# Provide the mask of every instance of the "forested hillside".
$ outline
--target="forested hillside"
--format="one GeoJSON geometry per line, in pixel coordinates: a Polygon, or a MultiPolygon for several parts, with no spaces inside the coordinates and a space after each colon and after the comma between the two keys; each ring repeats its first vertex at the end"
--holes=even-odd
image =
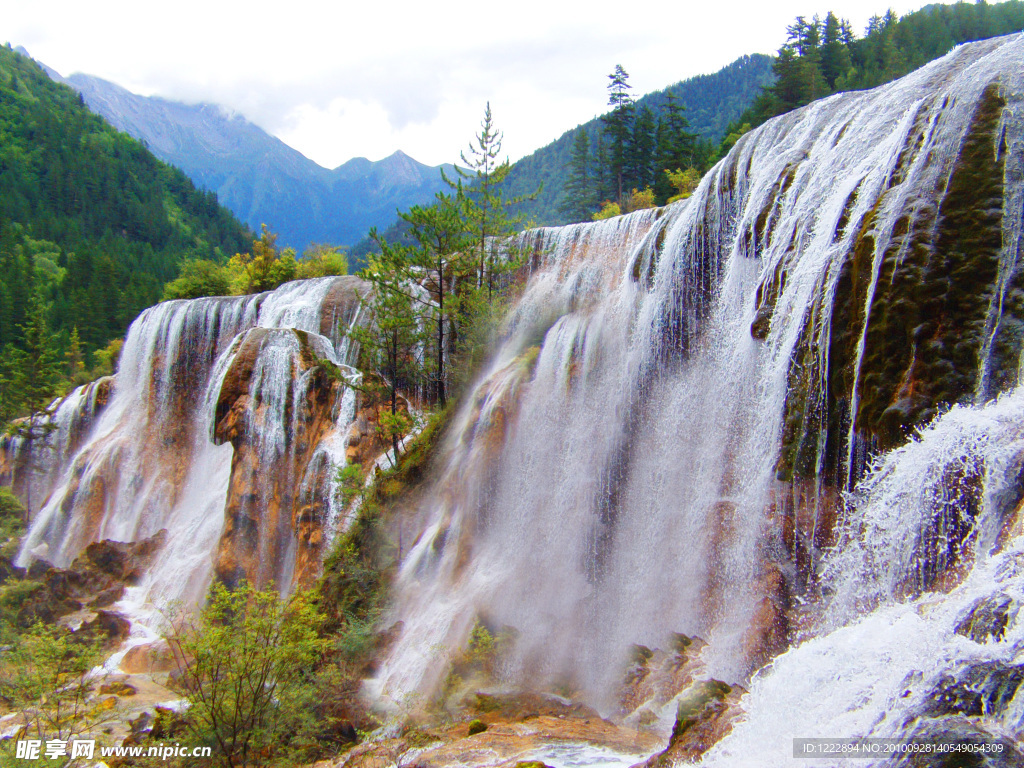
{"type": "Polygon", "coordinates": [[[787,29],[787,40],[776,58],[758,55],[745,57],[717,73],[688,80],[634,101],[629,91],[628,74],[620,67],[612,78],[608,113],[562,135],[559,139],[517,163],[504,186],[509,197],[541,192],[520,207],[522,214],[539,224],[556,224],[590,218],[605,201],[613,201],[600,215],[609,215],[664,202],[685,191],[747,131],[771,118],[838,91],[867,89],[892,81],[943,55],[959,44],[1024,30],[1024,1],[1009,0],[991,6],[985,2],[931,5],[900,18],[891,11],[871,18],[861,38],[847,21],[830,12],[823,19],[799,17],[787,29]],[[690,178],[669,177],[666,172],[683,171],[693,168],[690,178]]]}
{"type": "Polygon", "coordinates": [[[180,261],[195,258],[222,260],[249,247],[253,235],[219,204],[215,194],[197,190],[184,174],[156,159],[141,143],[117,131],[87,109],[75,90],[54,82],[31,60],[5,47],[0,48],[0,349],[25,347],[24,328],[31,304],[45,305],[44,317],[59,352],[67,349],[76,328],[82,354],[120,336],[140,310],[160,300],[163,284],[177,275],[180,261]]]}
{"type": "Polygon", "coordinates": [[[730,127],[729,132],[738,134],[767,120],[835,92],[866,89],[890,82],[946,54],[957,44],[1024,31],[1024,2],[1013,0],[990,4],[983,1],[972,3],[959,2],[953,5],[930,5],[899,18],[890,10],[883,16],[872,16],[862,38],[857,37],[849,22],[829,11],[824,19],[799,17],[787,29],[787,40],[773,64],[775,82],[763,90],[749,110],[730,127]]]}
{"type": "MultiPolygon", "coordinates": [[[[722,139],[728,126],[747,109],[764,86],[772,81],[772,58],[761,53],[742,57],[716,73],[694,77],[640,97],[634,105],[639,115],[649,110],[652,121],[649,130],[652,151],[656,150],[658,122],[667,117],[670,98],[681,107],[691,133],[711,146],[722,139]]],[[[526,218],[542,225],[566,223],[574,218],[565,208],[565,183],[569,174],[574,142],[581,128],[587,135],[587,144],[592,149],[601,145],[605,125],[600,116],[566,132],[552,143],[539,149],[516,163],[505,184],[506,197],[529,195],[541,187],[536,199],[521,204],[520,211],[526,218]]],[[[605,83],[595,83],[594,88],[603,90],[605,83]]]]}

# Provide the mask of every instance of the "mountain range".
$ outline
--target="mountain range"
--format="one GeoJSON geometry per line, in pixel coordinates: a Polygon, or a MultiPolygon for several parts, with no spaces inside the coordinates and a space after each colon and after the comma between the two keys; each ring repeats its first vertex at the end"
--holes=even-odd
{"type": "Polygon", "coordinates": [[[332,170],[324,168],[243,117],[212,103],[191,104],[135,94],[116,84],[94,76],[77,73],[66,77],[40,63],[53,80],[68,84],[80,93],[89,108],[120,130],[144,142],[157,157],[183,170],[197,186],[217,193],[219,201],[257,232],[264,222],[279,235],[279,244],[301,250],[315,241],[347,246],[358,241],[372,226],[386,226],[396,218],[396,210],[425,202],[445,186],[440,174],[441,167],[423,165],[400,150],[378,162],[356,157],[332,170]]]}
{"type": "MultiPolygon", "coordinates": [[[[440,170],[453,171],[454,166],[426,166],[400,151],[376,162],[356,157],[333,169],[324,168],[242,116],[219,105],[207,103],[189,104],[154,96],[141,96],[102,78],[77,72],[67,77],[37,61],[52,79],[77,89],[89,108],[120,130],[144,142],[157,157],[184,171],[197,186],[215,192],[220,202],[257,232],[264,223],[279,235],[279,244],[301,251],[314,242],[359,246],[352,253],[357,256],[370,247],[364,237],[371,227],[385,228],[397,220],[396,212],[424,202],[445,187],[440,170]]],[[[716,73],[691,78],[640,98],[637,103],[659,111],[671,92],[685,108],[693,132],[717,143],[728,124],[749,106],[762,86],[772,81],[771,56],[754,55],[742,57],[716,73]]],[[[540,195],[520,207],[527,218],[539,224],[564,223],[559,210],[573,137],[579,127],[596,136],[602,126],[598,116],[518,161],[505,184],[507,197],[528,195],[540,187],[540,195]]]]}

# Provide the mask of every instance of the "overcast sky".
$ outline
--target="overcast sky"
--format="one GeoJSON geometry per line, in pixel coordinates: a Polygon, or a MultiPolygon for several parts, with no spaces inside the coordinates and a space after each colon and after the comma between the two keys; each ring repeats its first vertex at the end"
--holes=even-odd
{"type": "MultiPolygon", "coordinates": [[[[0,0],[0,38],[26,50],[65,76],[78,71],[108,79],[138,93],[194,102],[211,101],[233,109],[328,168],[355,156],[379,159],[399,149],[425,163],[455,162],[478,128],[487,100],[504,135],[503,149],[513,161],[605,110],[607,76],[618,63],[626,69],[637,96],[694,75],[713,72],[746,53],[775,53],[795,16],[835,11],[861,33],[870,15],[885,13],[885,0],[781,0],[774,2],[664,0],[564,2],[558,0],[401,2],[352,2],[183,0],[174,4],[111,0],[0,0]]],[[[891,6],[899,15],[919,7],[927,1],[892,0],[891,6]]]]}

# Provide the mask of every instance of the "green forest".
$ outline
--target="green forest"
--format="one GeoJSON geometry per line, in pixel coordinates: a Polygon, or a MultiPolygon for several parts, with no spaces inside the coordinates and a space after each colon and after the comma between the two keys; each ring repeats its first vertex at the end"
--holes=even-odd
{"type": "Polygon", "coordinates": [[[54,375],[70,383],[88,360],[101,369],[110,367],[110,355],[102,356],[108,343],[121,337],[138,312],[160,300],[164,284],[176,276],[181,262],[192,259],[223,261],[250,245],[254,236],[219,204],[215,194],[197,189],[183,173],[157,160],[142,144],[114,129],[88,110],[75,90],[52,81],[33,61],[0,46],[0,344],[1,410],[6,418],[23,412],[23,388],[27,374],[25,353],[69,363],[54,375]],[[44,341],[46,349],[30,351],[33,336],[44,341]]]}
{"type": "MultiPolygon", "coordinates": [[[[539,180],[547,184],[545,206],[532,208],[542,221],[561,223],[614,215],[684,197],[703,174],[730,150],[739,136],[767,120],[836,92],[872,88],[896,79],[949,52],[955,45],[1024,30],[1024,1],[1010,0],[992,6],[984,2],[931,5],[900,18],[891,11],[871,18],[862,38],[858,38],[850,23],[829,11],[824,19],[799,17],[787,29],[787,40],[771,63],[771,77],[761,78],[760,89],[747,108],[717,135],[709,126],[721,127],[722,121],[709,120],[701,101],[694,110],[687,96],[677,96],[681,84],[635,101],[631,96],[627,73],[620,65],[609,77],[609,113],[561,137],[546,169],[530,173],[542,151],[520,162],[510,175],[510,192],[518,192],[517,182],[539,180]],[[699,117],[699,127],[689,117],[699,117]]],[[[732,65],[727,83],[737,92],[745,93],[758,72],[756,59],[732,65]]],[[[735,109],[734,101],[720,106],[719,118],[735,109]]]]}
{"type": "MultiPolygon", "coordinates": [[[[666,128],[680,129],[679,117],[685,120],[685,130],[695,136],[694,142],[704,156],[709,156],[735,120],[748,108],[763,87],[773,81],[771,57],[759,54],[742,57],[716,73],[694,77],[637,98],[632,108],[640,119],[637,129],[637,144],[643,153],[645,145],[650,151],[665,150],[666,128]]],[[[589,218],[580,213],[565,185],[581,143],[585,142],[592,160],[607,150],[605,133],[606,115],[588,121],[515,163],[505,183],[505,194],[511,198],[532,194],[540,186],[540,191],[535,198],[519,204],[515,209],[527,219],[539,225],[556,225],[589,218]]],[[[608,196],[599,194],[603,181],[598,180],[590,194],[593,209],[608,196]]],[[[589,172],[596,175],[598,167],[591,167],[589,172]]],[[[602,88],[603,83],[594,83],[595,90],[602,88]]]]}
{"type": "Polygon", "coordinates": [[[718,154],[724,154],[739,135],[771,118],[836,92],[872,88],[899,78],[947,53],[958,44],[1024,31],[1024,1],[1010,0],[991,5],[982,0],[974,3],[959,2],[953,5],[930,5],[899,18],[891,10],[882,16],[872,16],[862,38],[857,37],[849,22],[829,11],[824,19],[799,17],[787,29],[787,39],[773,63],[775,82],[762,90],[750,108],[730,126],[718,154]]]}

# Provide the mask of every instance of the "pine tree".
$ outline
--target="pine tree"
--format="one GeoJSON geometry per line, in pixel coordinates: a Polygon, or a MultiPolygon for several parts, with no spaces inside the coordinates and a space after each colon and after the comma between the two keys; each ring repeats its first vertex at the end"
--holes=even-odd
{"type": "Polygon", "coordinates": [[[477,288],[487,287],[489,294],[493,291],[495,271],[501,268],[495,261],[493,248],[489,248],[488,239],[506,237],[515,230],[520,218],[510,214],[508,209],[536,195],[505,199],[501,184],[512,170],[509,160],[498,161],[501,152],[502,132],[495,127],[489,102],[487,102],[481,128],[469,148],[469,157],[464,151],[460,156],[468,171],[457,166],[456,170],[461,179],[471,182],[463,192],[461,182],[455,183],[446,179],[458,197],[464,201],[467,227],[472,232],[477,261],[477,288]]]}
{"type": "MultiPolygon", "coordinates": [[[[29,443],[47,435],[55,427],[47,420],[53,411],[54,399],[57,395],[62,381],[61,370],[63,366],[48,327],[47,317],[48,307],[38,294],[31,299],[25,324],[21,328],[23,336],[23,349],[12,349],[6,366],[9,370],[9,381],[18,399],[14,407],[26,417],[10,423],[9,430],[29,443]]],[[[26,473],[26,521],[30,518],[32,511],[31,478],[37,468],[31,462],[32,450],[22,451],[26,461],[21,470],[26,473]]]]}
{"type": "Polygon", "coordinates": [[[609,77],[609,104],[612,108],[611,112],[602,117],[609,140],[608,155],[609,170],[615,187],[613,191],[620,206],[623,201],[625,186],[624,176],[632,135],[632,127],[635,109],[628,81],[628,74],[621,65],[616,65],[615,70],[609,77]]]}
{"type": "Polygon", "coordinates": [[[594,200],[596,206],[608,200],[616,194],[612,191],[613,180],[610,174],[610,161],[604,139],[604,133],[599,131],[593,139],[590,166],[592,172],[594,200]]]}
{"type": "Polygon", "coordinates": [[[595,205],[593,181],[590,172],[590,147],[588,135],[584,128],[578,128],[575,134],[567,178],[564,187],[564,197],[559,210],[571,222],[583,221],[587,219],[595,205]]]}
{"type": "Polygon", "coordinates": [[[409,226],[408,235],[414,245],[391,244],[373,229],[370,234],[381,249],[381,262],[392,274],[386,279],[380,280],[374,285],[390,292],[407,296],[420,327],[434,326],[433,370],[430,374],[434,398],[441,407],[447,402],[445,356],[453,340],[446,335],[446,329],[457,325],[460,299],[454,288],[458,282],[475,273],[478,266],[473,248],[476,244],[476,229],[467,230],[466,222],[469,204],[458,183],[455,194],[438,193],[432,206],[416,206],[399,215],[409,226]]]}
{"type": "Polygon", "coordinates": [[[18,382],[15,370],[17,351],[12,342],[8,343],[0,351],[0,425],[5,425],[17,416],[20,403],[20,393],[17,387],[18,382]]]}
{"type": "Polygon", "coordinates": [[[844,36],[842,22],[829,10],[822,27],[822,43],[820,51],[821,72],[830,89],[835,89],[837,80],[849,71],[851,64],[851,60],[848,47],[843,41],[844,36]]]}
{"type": "Polygon", "coordinates": [[[627,159],[627,170],[625,174],[625,182],[628,187],[642,190],[652,185],[656,144],[654,115],[646,105],[639,109],[633,123],[633,127],[627,159]]]}
{"type": "Polygon", "coordinates": [[[817,16],[809,23],[801,15],[787,29],[787,41],[780,50],[777,58],[773,65],[773,70],[776,75],[776,83],[768,89],[770,97],[766,106],[767,112],[766,117],[784,113],[829,94],[829,86],[822,73],[820,42],[821,24],[817,16]]]}
{"type": "Polygon", "coordinates": [[[697,136],[689,131],[689,124],[684,114],[684,108],[673,93],[669,92],[663,115],[658,122],[656,148],[656,177],[654,181],[654,190],[658,200],[665,201],[677,192],[668,177],[669,172],[681,172],[704,165],[699,151],[697,136]]]}
{"type": "Polygon", "coordinates": [[[83,383],[82,379],[86,376],[86,369],[82,352],[77,326],[72,329],[67,350],[65,353],[65,358],[67,366],[67,377],[75,385],[83,383]]]}
{"type": "Polygon", "coordinates": [[[400,250],[385,246],[379,255],[372,256],[362,274],[372,285],[373,289],[366,303],[371,321],[352,330],[352,337],[360,346],[360,354],[365,366],[377,372],[384,384],[390,404],[388,418],[377,419],[391,443],[395,462],[399,461],[399,439],[407,432],[410,425],[401,421],[398,406],[398,393],[400,389],[411,390],[422,376],[423,365],[420,350],[425,342],[424,325],[419,318],[414,277],[404,253],[400,250]]]}

